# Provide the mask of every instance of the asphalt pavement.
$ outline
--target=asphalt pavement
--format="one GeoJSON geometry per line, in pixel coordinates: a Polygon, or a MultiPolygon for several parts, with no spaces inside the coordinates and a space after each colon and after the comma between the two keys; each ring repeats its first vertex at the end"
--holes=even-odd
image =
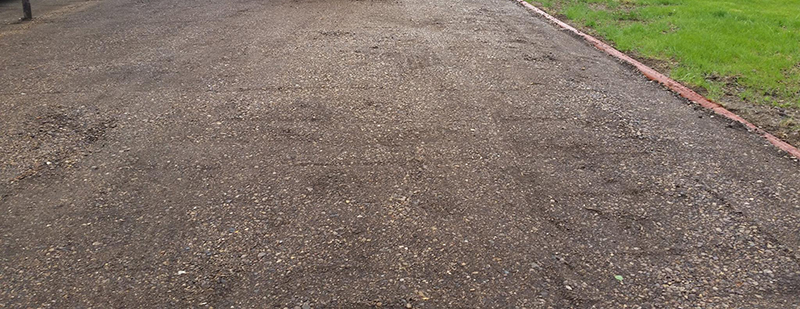
{"type": "Polygon", "coordinates": [[[399,308],[797,308],[800,303],[800,163],[742,127],[683,100],[628,67],[535,16],[510,0],[286,0],[254,1],[107,0],[70,2],[31,22],[0,24],[0,308],[353,308],[376,307],[399,308]]]}

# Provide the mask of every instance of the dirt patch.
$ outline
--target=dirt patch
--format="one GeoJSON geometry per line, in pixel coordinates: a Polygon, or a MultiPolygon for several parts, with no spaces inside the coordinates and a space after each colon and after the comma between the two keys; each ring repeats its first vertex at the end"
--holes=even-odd
{"type": "Polygon", "coordinates": [[[754,105],[732,96],[726,96],[718,102],[728,109],[779,138],[797,147],[800,147],[800,110],[763,105],[754,105]]]}

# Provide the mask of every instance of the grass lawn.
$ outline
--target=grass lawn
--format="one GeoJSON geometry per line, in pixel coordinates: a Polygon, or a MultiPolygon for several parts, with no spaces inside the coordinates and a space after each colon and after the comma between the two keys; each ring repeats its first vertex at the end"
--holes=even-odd
{"type": "Polygon", "coordinates": [[[716,100],[726,96],[733,96],[754,104],[766,104],[785,108],[800,109],[800,0],[527,0],[549,12],[565,16],[577,26],[591,29],[596,34],[611,42],[619,49],[641,57],[648,58],[667,63],[671,77],[690,86],[706,90],[709,97],[716,100]]]}

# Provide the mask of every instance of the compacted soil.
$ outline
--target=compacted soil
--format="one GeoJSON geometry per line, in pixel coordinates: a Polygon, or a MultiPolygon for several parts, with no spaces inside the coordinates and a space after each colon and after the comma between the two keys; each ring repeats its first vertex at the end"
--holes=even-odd
{"type": "Polygon", "coordinates": [[[0,308],[175,308],[343,308],[674,307],[726,307],[793,308],[800,304],[800,164],[753,133],[692,105],[582,42],[534,16],[510,0],[281,0],[259,1],[108,0],[75,4],[31,22],[1,25],[0,40],[0,308]]]}

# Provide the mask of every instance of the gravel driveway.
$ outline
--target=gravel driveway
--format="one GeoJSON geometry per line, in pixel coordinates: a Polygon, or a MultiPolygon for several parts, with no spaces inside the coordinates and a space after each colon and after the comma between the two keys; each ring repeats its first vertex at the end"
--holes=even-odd
{"type": "Polygon", "coordinates": [[[111,308],[366,308],[582,308],[658,308],[701,307],[794,308],[800,305],[800,164],[748,131],[684,101],[579,40],[563,33],[509,0],[284,0],[254,1],[106,0],[78,3],[29,23],[0,25],[0,308],[111,308]]]}

